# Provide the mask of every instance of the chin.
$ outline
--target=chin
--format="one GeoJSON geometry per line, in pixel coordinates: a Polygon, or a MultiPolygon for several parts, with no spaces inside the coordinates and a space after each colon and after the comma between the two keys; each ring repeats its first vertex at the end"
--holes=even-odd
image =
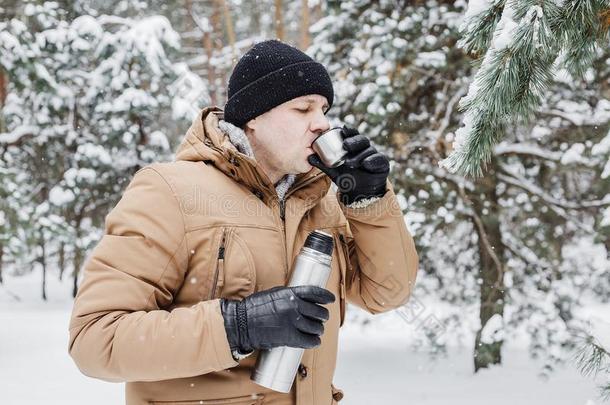
{"type": "Polygon", "coordinates": [[[309,172],[312,168],[314,166],[312,166],[306,161],[305,160],[304,164],[294,169],[294,174],[300,174],[309,172]]]}

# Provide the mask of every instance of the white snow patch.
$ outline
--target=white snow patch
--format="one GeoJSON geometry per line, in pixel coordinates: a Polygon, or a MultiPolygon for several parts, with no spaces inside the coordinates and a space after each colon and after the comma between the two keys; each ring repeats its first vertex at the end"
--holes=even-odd
{"type": "Polygon", "coordinates": [[[610,351],[610,322],[606,322],[597,318],[592,325],[592,330],[591,334],[597,341],[605,350],[610,351]]]}
{"type": "Polygon", "coordinates": [[[169,142],[166,136],[163,132],[159,131],[153,131],[150,136],[149,143],[151,146],[155,146],[159,147],[164,150],[169,150],[170,148],[169,142]]]}
{"type": "Polygon", "coordinates": [[[50,190],[49,195],[49,200],[53,205],[60,206],[70,202],[74,200],[75,196],[73,192],[69,189],[65,189],[60,186],[55,186],[50,190]]]}
{"type": "Polygon", "coordinates": [[[483,12],[487,10],[493,5],[494,1],[492,0],[470,0],[468,3],[468,7],[464,16],[464,19],[467,20],[477,16],[483,12]]]}
{"type": "Polygon", "coordinates": [[[486,323],[481,332],[481,342],[485,344],[492,344],[496,342],[502,341],[504,338],[504,330],[503,319],[500,314],[494,314],[486,323]]]}
{"type": "Polygon", "coordinates": [[[421,67],[430,67],[437,68],[446,65],[446,56],[444,52],[440,51],[434,51],[430,52],[419,52],[415,60],[415,65],[421,67]]]}
{"type": "Polygon", "coordinates": [[[610,207],[608,207],[603,211],[602,215],[601,226],[605,227],[606,226],[610,226],[610,207]]]}
{"type": "Polygon", "coordinates": [[[581,143],[574,143],[569,149],[565,151],[561,159],[561,163],[564,165],[581,162],[583,159],[582,155],[585,150],[585,145],[581,143]]]}
{"type": "Polygon", "coordinates": [[[514,11],[511,2],[506,2],[502,15],[495,32],[491,47],[496,51],[499,51],[509,46],[514,40],[514,31],[518,25],[514,20],[514,11]]]}

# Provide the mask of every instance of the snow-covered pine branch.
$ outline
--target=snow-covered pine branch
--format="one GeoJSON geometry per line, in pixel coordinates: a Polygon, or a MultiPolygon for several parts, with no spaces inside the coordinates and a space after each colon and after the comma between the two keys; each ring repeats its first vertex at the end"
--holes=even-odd
{"type": "Polygon", "coordinates": [[[603,40],[607,41],[608,25],[610,21],[610,2],[606,0],[561,0],[563,2],[557,22],[557,29],[560,43],[563,49],[561,59],[562,64],[576,77],[583,77],[586,71],[590,66],[598,50],[596,45],[597,41],[604,46],[608,46],[607,42],[603,44],[603,40]]]}
{"type": "Polygon", "coordinates": [[[476,56],[480,55],[488,49],[495,29],[501,17],[506,0],[470,0],[467,11],[464,17],[464,22],[460,28],[463,37],[458,41],[458,45],[468,53],[476,56]]]}
{"type": "Polygon", "coordinates": [[[481,163],[486,163],[491,159],[494,145],[503,137],[505,125],[516,119],[529,120],[551,81],[559,51],[563,49],[567,55],[563,60],[574,71],[582,73],[584,69],[572,60],[586,53],[589,61],[596,53],[595,41],[607,37],[607,27],[598,17],[602,11],[608,8],[607,1],[593,0],[566,1],[562,4],[552,0],[509,0],[505,2],[497,27],[494,19],[502,2],[492,1],[471,0],[469,4],[469,17],[464,25],[464,39],[461,43],[467,51],[482,52],[481,45],[487,43],[486,34],[490,26],[495,26],[493,37],[466,96],[460,102],[460,107],[464,112],[464,125],[457,131],[452,153],[438,164],[451,171],[473,176],[482,176],[481,163]],[[590,38],[581,45],[585,30],[590,38]]]}
{"type": "Polygon", "coordinates": [[[599,386],[601,395],[606,400],[610,399],[610,323],[599,320],[595,324],[594,330],[590,332],[586,332],[582,338],[582,343],[575,353],[574,358],[577,366],[583,375],[594,377],[601,375],[605,376],[606,381],[599,386]]]}

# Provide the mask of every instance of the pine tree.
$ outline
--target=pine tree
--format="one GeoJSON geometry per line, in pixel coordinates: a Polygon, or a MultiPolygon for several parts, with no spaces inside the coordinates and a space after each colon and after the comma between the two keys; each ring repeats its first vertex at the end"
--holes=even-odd
{"type": "Polygon", "coordinates": [[[549,87],[554,69],[558,66],[566,66],[575,77],[582,77],[598,54],[597,42],[602,47],[608,47],[608,33],[607,14],[610,9],[610,2],[606,0],[564,0],[561,4],[552,0],[495,0],[491,1],[471,0],[462,30],[463,37],[460,43],[466,51],[483,58],[467,94],[460,102],[460,107],[464,112],[464,126],[457,131],[452,153],[440,163],[453,172],[474,176],[482,176],[481,162],[488,163],[493,155],[493,148],[503,137],[508,123],[517,119],[524,120],[531,118],[535,108],[540,105],[545,92],[549,87]]]}
{"type": "Polygon", "coordinates": [[[599,386],[601,397],[605,400],[610,400],[610,349],[608,346],[608,339],[610,336],[610,325],[598,320],[598,327],[599,331],[597,333],[583,330],[579,336],[581,340],[580,344],[575,352],[573,357],[577,366],[583,375],[593,377],[604,377],[606,381],[599,386]]]}
{"type": "Polygon", "coordinates": [[[600,221],[609,201],[610,179],[601,176],[609,156],[604,138],[610,127],[610,105],[601,80],[608,75],[607,52],[595,58],[585,81],[576,81],[566,69],[554,73],[540,109],[536,111],[536,124],[508,123],[505,141],[494,147],[490,167],[483,178],[470,179],[447,171],[438,165],[451,151],[451,144],[462,119],[456,104],[467,93],[473,68],[468,55],[456,48],[464,2],[419,2],[412,4],[389,1],[373,2],[363,0],[338,2],[329,15],[313,26],[314,41],[309,51],[329,68],[336,84],[336,105],[328,113],[370,137],[392,160],[391,177],[420,254],[421,270],[414,297],[434,297],[434,301],[448,304],[442,315],[437,314],[447,333],[431,337],[429,342],[440,347],[455,338],[463,344],[467,338],[474,348],[474,370],[501,362],[502,343],[515,335],[528,334],[532,354],[545,360],[547,371],[567,358],[568,349],[574,345],[571,332],[584,322],[575,310],[586,295],[608,300],[610,277],[606,270],[609,240],[600,221]]]}
{"type": "Polygon", "coordinates": [[[109,15],[68,17],[77,12],[62,9],[53,1],[37,5],[31,2],[24,7],[24,18],[2,23],[1,58],[0,64],[10,79],[7,101],[1,112],[8,131],[0,136],[5,158],[14,174],[3,178],[2,190],[9,190],[11,182],[20,181],[11,197],[20,224],[10,232],[20,240],[22,252],[14,256],[18,266],[30,267],[29,263],[40,262],[44,270],[48,260],[56,255],[61,244],[72,257],[74,289],[76,295],[78,271],[83,263],[86,251],[97,241],[105,213],[116,203],[129,177],[141,167],[154,161],[168,160],[182,135],[174,128],[187,126],[206,97],[205,88],[185,65],[173,61],[179,46],[179,37],[165,17],[126,18],[109,15]]]}
{"type": "MultiPolygon", "coordinates": [[[[6,2],[0,40],[0,72],[6,73],[8,97],[0,115],[0,150],[3,159],[0,166],[0,191],[8,196],[2,201],[5,214],[0,223],[0,253],[4,253],[2,261],[16,271],[29,271],[42,256],[77,270],[82,264],[87,251],[99,238],[104,216],[116,202],[129,177],[140,167],[150,162],[168,159],[182,137],[184,131],[200,108],[213,103],[222,106],[226,83],[237,54],[242,53],[256,41],[273,36],[273,1],[269,0],[246,8],[240,2],[226,1],[226,9],[217,7],[221,2],[205,1],[166,2],[162,1],[136,2],[125,0],[113,3],[94,1],[30,2],[6,2]],[[234,44],[228,39],[231,30],[238,39],[234,44]]],[[[301,2],[283,3],[287,42],[298,44],[301,2]]],[[[73,272],[75,292],[78,273],[73,272]]],[[[317,11],[321,4],[309,3],[317,11]]]]}

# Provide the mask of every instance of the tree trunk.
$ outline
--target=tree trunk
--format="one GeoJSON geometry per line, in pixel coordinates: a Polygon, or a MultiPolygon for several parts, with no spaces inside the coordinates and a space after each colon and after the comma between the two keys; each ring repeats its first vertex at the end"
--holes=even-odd
{"type": "Polygon", "coordinates": [[[80,272],[80,269],[82,265],[82,254],[76,242],[74,245],[73,266],[73,289],[72,294],[73,298],[76,297],[78,290],[78,276],[80,272]]]}
{"type": "MultiPolygon", "coordinates": [[[[482,335],[483,330],[492,316],[497,315],[503,318],[505,287],[503,282],[504,256],[504,247],[501,237],[497,195],[495,187],[496,183],[495,172],[493,168],[478,184],[477,193],[472,199],[476,215],[474,219],[475,225],[479,239],[480,271],[480,320],[481,328],[477,333],[475,340],[474,357],[474,364],[475,372],[482,368],[486,368],[493,364],[501,364],[501,350],[503,342],[502,336],[494,338],[486,337],[482,335]]],[[[490,331],[489,324],[486,332],[490,331]]]]}
{"type": "Polygon", "coordinates": [[[58,254],[59,254],[58,264],[59,266],[59,281],[62,281],[65,267],[65,243],[61,241],[60,245],[58,254]]]}
{"type": "Polygon", "coordinates": [[[274,24],[276,31],[276,36],[278,40],[284,41],[284,28],[282,14],[282,0],[275,0],[275,17],[274,24]]]}
{"type": "Polygon", "coordinates": [[[0,106],[3,107],[5,103],[7,94],[7,85],[6,87],[7,81],[6,74],[3,69],[0,69],[0,106]]]}
{"type": "Polygon", "coordinates": [[[262,35],[261,28],[261,11],[259,2],[252,2],[250,6],[250,20],[249,31],[254,35],[262,35]]]}
{"type": "Polygon", "coordinates": [[[82,214],[79,213],[76,218],[75,223],[74,229],[76,230],[75,240],[73,246],[73,286],[72,295],[74,299],[78,292],[78,278],[83,261],[83,255],[79,246],[79,242],[81,239],[80,225],[82,220],[82,214]]]}
{"type": "Polygon", "coordinates": [[[310,43],[309,29],[310,25],[309,12],[308,0],[302,0],[301,20],[300,29],[301,38],[300,39],[300,49],[305,50],[309,47],[310,43]]]}
{"type": "Polygon", "coordinates": [[[39,242],[41,250],[41,254],[39,260],[40,265],[41,263],[42,269],[42,299],[47,302],[46,281],[47,277],[46,254],[46,248],[45,244],[46,244],[45,240],[43,236],[40,236],[39,242]]]}
{"type": "Polygon", "coordinates": [[[0,241],[0,284],[3,284],[3,275],[2,277],[3,269],[3,261],[4,247],[2,243],[0,241]]]}
{"type": "Polygon", "coordinates": [[[196,53],[195,49],[196,49],[198,42],[195,33],[196,28],[194,22],[195,15],[193,12],[193,5],[191,0],[186,0],[184,8],[185,14],[183,23],[184,25],[184,32],[180,33],[184,36],[184,42],[188,50],[189,58],[193,55],[193,57],[196,53]]]}
{"type": "Polygon", "coordinates": [[[320,20],[323,16],[322,2],[320,1],[319,1],[314,8],[315,13],[315,20],[316,22],[320,20]]]}
{"type": "Polygon", "coordinates": [[[217,105],[217,100],[215,88],[214,84],[215,80],[215,68],[211,62],[213,54],[213,47],[212,32],[208,31],[204,33],[203,39],[203,43],[206,53],[208,63],[207,64],[207,80],[210,87],[210,97],[212,105],[217,105]]]}
{"type": "MultiPolygon", "coordinates": [[[[194,16],[192,8],[192,0],[185,0],[185,17],[184,21],[183,21],[186,32],[190,33],[194,30],[194,26],[193,21],[194,16]]],[[[189,43],[191,42],[189,39],[189,43]]]]}
{"type": "MultiPolygon", "coordinates": [[[[7,78],[6,74],[2,68],[0,68],[0,110],[4,109],[7,93],[7,78]]],[[[6,127],[4,118],[4,114],[0,114],[0,133],[6,132],[6,127]]]]}
{"type": "Polygon", "coordinates": [[[213,33],[222,33],[220,21],[220,12],[217,1],[213,1],[213,7],[212,14],[210,18],[212,29],[204,33],[203,40],[208,62],[207,71],[208,84],[210,88],[210,97],[212,106],[217,106],[220,99],[218,94],[219,90],[216,82],[217,80],[216,68],[212,63],[212,58],[214,55],[214,50],[221,48],[222,44],[222,41],[217,39],[217,36],[213,36],[213,33]]]}
{"type": "Polygon", "coordinates": [[[0,21],[8,21],[13,18],[23,15],[23,5],[20,5],[20,2],[13,0],[2,0],[2,7],[0,7],[0,21]]]}
{"type": "Polygon", "coordinates": [[[231,48],[232,56],[232,64],[236,63],[237,55],[236,57],[235,40],[236,42],[231,13],[226,0],[220,0],[225,23],[225,27],[227,35],[228,42],[231,48]]]}

